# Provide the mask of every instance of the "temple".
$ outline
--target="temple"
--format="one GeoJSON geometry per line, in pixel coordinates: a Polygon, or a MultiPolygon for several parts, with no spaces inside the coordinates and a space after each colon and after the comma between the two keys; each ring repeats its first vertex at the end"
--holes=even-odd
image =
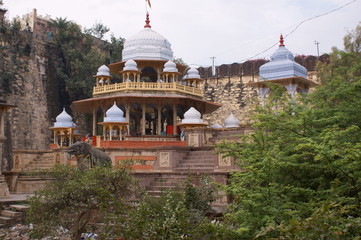
{"type": "MultiPolygon", "coordinates": [[[[93,115],[93,136],[98,136],[101,132],[97,126],[99,125],[98,119],[103,119],[106,112],[113,104],[124,112],[124,127],[106,126],[103,122],[103,133],[101,139],[96,140],[100,146],[105,146],[112,132],[118,141],[126,140],[157,141],[159,146],[164,141],[179,141],[180,130],[178,126],[185,113],[191,106],[202,114],[208,114],[220,107],[222,105],[204,100],[202,80],[196,68],[188,68],[184,65],[173,62],[173,52],[169,41],[152,29],[150,25],[149,14],[146,15],[146,24],[140,32],[125,41],[121,62],[110,64],[109,68],[104,65],[99,68],[96,76],[96,84],[93,89],[93,98],[81,100],[73,103],[75,110],[93,115]],[[117,76],[116,80],[111,76],[117,76]]],[[[119,142],[119,147],[123,145],[119,142]]]]}
{"type": "MultiPolygon", "coordinates": [[[[197,68],[191,68],[173,61],[173,52],[169,41],[151,28],[149,14],[147,14],[145,27],[139,32],[125,41],[122,57],[122,61],[100,67],[94,70],[94,84],[92,98],[72,102],[72,110],[92,115],[92,132],[80,138],[76,123],[64,107],[50,128],[53,134],[53,141],[50,145],[50,150],[34,152],[24,151],[13,151],[13,166],[7,177],[11,193],[30,193],[41,188],[48,178],[26,174],[38,170],[42,171],[50,169],[57,164],[77,165],[77,160],[65,152],[68,146],[77,141],[86,141],[110,155],[113,166],[117,167],[126,161],[131,160],[132,175],[139,179],[141,185],[145,186],[149,194],[158,195],[170,188],[178,186],[191,176],[194,184],[198,184],[203,176],[208,176],[215,182],[226,185],[231,172],[240,171],[236,159],[215,151],[215,145],[221,141],[238,142],[241,136],[253,133],[252,125],[240,119],[240,109],[225,101],[221,102],[232,110],[213,122],[205,120],[205,115],[210,115],[223,106],[219,103],[211,102],[215,99],[206,98],[204,91],[207,87],[197,68]]],[[[263,65],[259,67],[259,78],[246,82],[245,86],[253,91],[258,90],[262,104],[265,104],[265,98],[270,89],[267,83],[275,83],[284,86],[293,98],[299,92],[306,92],[316,84],[307,78],[307,70],[295,61],[293,55],[285,46],[281,35],[279,47],[272,56],[270,62],[262,61],[263,65]]],[[[225,194],[215,203],[223,207],[229,200],[225,194]]],[[[242,98],[244,93],[237,89],[238,93],[235,97],[242,98]]],[[[4,131],[0,127],[0,142],[4,131]]],[[[229,86],[233,85],[228,78],[229,86]]],[[[230,93],[232,88],[226,87],[230,93]]]]}

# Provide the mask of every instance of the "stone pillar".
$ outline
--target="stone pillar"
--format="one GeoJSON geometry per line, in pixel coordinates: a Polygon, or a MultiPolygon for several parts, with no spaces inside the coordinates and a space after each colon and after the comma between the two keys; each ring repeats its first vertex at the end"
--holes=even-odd
{"type": "Polygon", "coordinates": [[[291,95],[291,98],[294,99],[296,90],[297,90],[297,84],[293,84],[291,83],[285,86],[285,87],[290,95],[291,95]]]}
{"type": "Polygon", "coordinates": [[[112,132],[113,128],[111,124],[109,127],[109,140],[112,141],[112,132]]]}
{"type": "Polygon", "coordinates": [[[270,90],[270,88],[260,87],[258,90],[261,97],[261,100],[262,106],[265,106],[265,98],[267,94],[270,90]]]}
{"type": "Polygon", "coordinates": [[[161,108],[162,108],[160,103],[159,105],[158,103],[157,110],[157,135],[161,135],[161,108]]]}
{"type": "Polygon", "coordinates": [[[177,105],[175,104],[173,104],[173,135],[176,135],[177,133],[177,105]]]}
{"type": "Polygon", "coordinates": [[[92,130],[92,135],[95,136],[96,136],[96,126],[97,122],[96,113],[96,109],[97,108],[93,109],[93,115],[92,130]]]}
{"type": "Polygon", "coordinates": [[[130,129],[129,125],[130,127],[130,104],[126,103],[125,106],[126,116],[126,120],[129,124],[126,126],[128,135],[129,133],[130,129]]]}
{"type": "Polygon", "coordinates": [[[145,136],[146,131],[144,130],[146,130],[145,127],[146,119],[145,121],[146,111],[146,105],[144,102],[142,105],[142,112],[141,127],[141,132],[142,130],[141,135],[144,136],[145,136]]]}

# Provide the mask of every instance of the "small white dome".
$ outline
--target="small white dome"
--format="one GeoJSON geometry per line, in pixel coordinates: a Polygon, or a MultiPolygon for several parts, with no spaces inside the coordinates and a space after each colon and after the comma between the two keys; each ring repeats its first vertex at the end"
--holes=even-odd
{"type": "Polygon", "coordinates": [[[98,68],[98,72],[97,72],[96,76],[109,76],[110,78],[111,74],[110,76],[110,71],[108,67],[106,65],[102,65],[102,66],[98,68]]]}
{"type": "Polygon", "coordinates": [[[184,113],[184,119],[182,119],[182,124],[185,123],[203,123],[203,120],[201,118],[201,113],[198,111],[193,107],[191,107],[188,111],[184,113]]]}
{"type": "Polygon", "coordinates": [[[191,68],[187,71],[187,75],[186,79],[200,78],[200,76],[198,70],[195,68],[191,68]]]}
{"type": "Polygon", "coordinates": [[[164,64],[163,72],[178,72],[178,70],[175,63],[172,61],[170,60],[164,64]]]}
{"type": "Polygon", "coordinates": [[[106,111],[106,116],[104,118],[104,122],[126,122],[126,119],[124,118],[124,114],[122,110],[116,105],[116,102],[114,102],[113,106],[106,111]]]}
{"type": "Polygon", "coordinates": [[[126,62],[123,69],[125,71],[127,70],[138,71],[137,63],[132,59],[130,59],[127,61],[126,62]]]}
{"type": "Polygon", "coordinates": [[[63,108],[63,110],[56,118],[56,122],[54,123],[54,127],[76,127],[75,123],[72,121],[72,117],[65,111],[65,108],[63,108]]]}
{"type": "Polygon", "coordinates": [[[223,127],[219,124],[217,123],[213,123],[215,124],[211,125],[211,128],[218,129],[219,129],[223,127]]]}
{"type": "Polygon", "coordinates": [[[232,112],[224,121],[224,127],[226,128],[239,127],[240,122],[233,114],[232,112]]]}

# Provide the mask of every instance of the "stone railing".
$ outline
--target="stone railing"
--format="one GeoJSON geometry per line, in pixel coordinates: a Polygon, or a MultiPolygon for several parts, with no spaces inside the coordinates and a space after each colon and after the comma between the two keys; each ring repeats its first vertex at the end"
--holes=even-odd
{"type": "Polygon", "coordinates": [[[140,91],[170,91],[184,93],[201,97],[203,97],[203,89],[187,86],[176,83],[158,83],[138,82],[126,82],[122,83],[117,83],[108,85],[98,86],[93,88],[93,95],[95,95],[115,92],[140,91]]]}

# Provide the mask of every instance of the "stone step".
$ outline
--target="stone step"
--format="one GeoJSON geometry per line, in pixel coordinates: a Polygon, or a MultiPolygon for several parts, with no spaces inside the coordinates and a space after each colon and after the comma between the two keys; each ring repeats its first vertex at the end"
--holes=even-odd
{"type": "Polygon", "coordinates": [[[201,167],[188,168],[184,167],[178,167],[173,170],[176,172],[193,172],[191,173],[198,172],[203,172],[201,173],[210,172],[214,172],[214,168],[208,168],[210,167],[205,168],[201,167]]]}
{"type": "Polygon", "coordinates": [[[8,226],[12,225],[13,221],[13,219],[9,217],[1,216],[0,217],[0,224],[3,224],[8,226]]]}
{"type": "Polygon", "coordinates": [[[189,159],[184,159],[179,163],[204,163],[208,164],[206,163],[211,163],[215,162],[217,158],[213,157],[214,158],[202,159],[193,158],[189,159]]]}
{"type": "MultiPolygon", "coordinates": [[[[163,186],[161,187],[173,186],[179,182],[176,181],[168,181],[164,182],[154,182],[149,186],[163,186]]],[[[182,180],[181,182],[183,182],[182,180]]]]}
{"type": "Polygon", "coordinates": [[[20,219],[23,215],[23,212],[19,212],[10,210],[2,210],[1,212],[1,216],[3,216],[13,218],[19,218],[20,216],[20,219]]]}
{"type": "Polygon", "coordinates": [[[54,164],[50,164],[41,163],[37,164],[33,164],[30,166],[35,167],[43,167],[46,168],[44,167],[51,168],[55,165],[54,164]]]}
{"type": "Polygon", "coordinates": [[[204,164],[208,164],[216,162],[216,158],[202,159],[192,158],[190,159],[185,159],[179,162],[179,164],[184,163],[195,163],[204,164]]]}
{"type": "Polygon", "coordinates": [[[212,151],[191,151],[187,153],[187,156],[198,156],[209,155],[213,155],[214,152],[212,151]]]}
{"type": "Polygon", "coordinates": [[[9,208],[14,209],[19,212],[23,212],[27,211],[30,207],[29,205],[12,204],[13,205],[9,205],[9,208]]]}
{"type": "Polygon", "coordinates": [[[168,190],[174,189],[178,189],[177,188],[176,186],[166,186],[168,187],[160,186],[151,186],[147,187],[147,192],[150,191],[160,191],[164,192],[168,190]]]}
{"type": "Polygon", "coordinates": [[[187,177],[188,176],[180,175],[165,175],[167,176],[157,177],[156,176],[155,181],[164,181],[178,179],[176,180],[181,179],[186,179],[187,177]]]}
{"type": "Polygon", "coordinates": [[[215,167],[215,164],[211,163],[206,164],[204,163],[180,163],[182,164],[178,164],[176,168],[198,168],[196,167],[210,168],[215,167]]]}
{"type": "Polygon", "coordinates": [[[211,155],[195,156],[191,155],[190,156],[186,156],[186,157],[182,159],[184,160],[188,160],[186,159],[193,160],[204,160],[215,159],[216,157],[216,155],[211,155]]]}

